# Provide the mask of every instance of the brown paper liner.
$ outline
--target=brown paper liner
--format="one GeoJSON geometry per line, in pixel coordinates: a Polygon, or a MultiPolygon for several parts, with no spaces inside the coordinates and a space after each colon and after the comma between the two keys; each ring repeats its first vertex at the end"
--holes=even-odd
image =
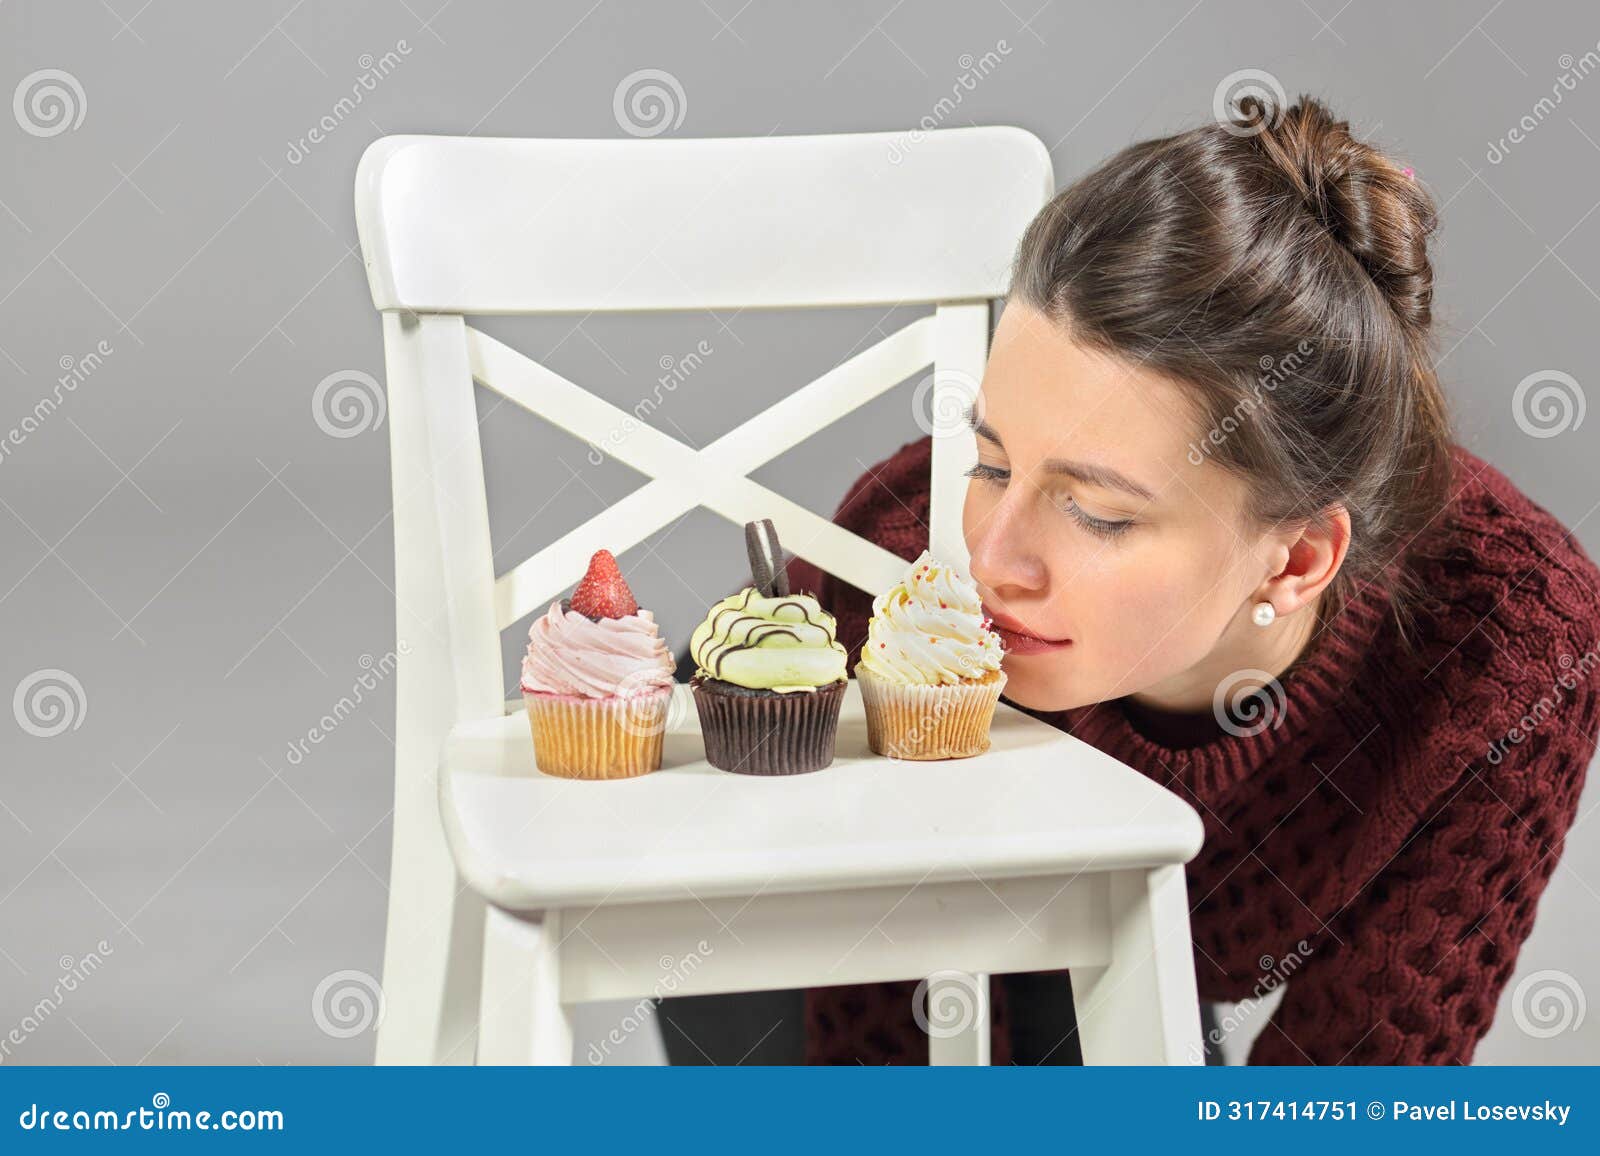
{"type": "Polygon", "coordinates": [[[990,746],[989,732],[995,707],[1007,679],[1003,671],[990,672],[984,679],[964,679],[958,684],[938,685],[904,684],[876,677],[859,665],[854,669],[865,707],[869,746],[875,753],[892,758],[912,760],[937,760],[970,757],[985,752],[990,746]]]}
{"type": "Polygon", "coordinates": [[[524,692],[534,744],[536,765],[541,772],[563,778],[597,780],[630,778],[654,771],[660,766],[671,694],[670,687],[651,694],[594,699],[524,692]]]}
{"type": "Polygon", "coordinates": [[[820,770],[833,762],[837,722],[847,681],[842,679],[811,692],[750,691],[718,680],[695,677],[691,683],[703,733],[707,762],[721,769],[749,775],[788,775],[820,770]]]}

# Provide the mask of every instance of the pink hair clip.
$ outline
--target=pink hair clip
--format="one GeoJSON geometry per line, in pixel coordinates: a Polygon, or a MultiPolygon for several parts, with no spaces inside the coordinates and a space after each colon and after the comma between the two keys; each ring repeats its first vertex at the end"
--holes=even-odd
{"type": "Polygon", "coordinates": [[[1414,181],[1415,179],[1414,169],[1410,167],[1405,167],[1402,171],[1404,176],[1408,179],[1414,181]]]}

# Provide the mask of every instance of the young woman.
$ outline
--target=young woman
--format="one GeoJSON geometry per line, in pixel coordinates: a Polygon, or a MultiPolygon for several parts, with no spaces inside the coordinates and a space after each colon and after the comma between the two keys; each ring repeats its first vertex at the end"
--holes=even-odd
{"type": "MultiPolygon", "coordinates": [[[[1465,1063],[1489,1025],[1573,818],[1600,721],[1600,574],[1564,528],[1486,463],[1453,445],[1430,355],[1433,205],[1412,174],[1356,138],[1317,101],[1285,109],[1247,103],[1235,120],[1132,146],[1056,197],[1026,231],[972,419],[979,451],[963,514],[972,575],[1006,644],[1007,700],[1121,759],[1191,801],[1205,823],[1205,845],[1187,870],[1198,987],[1204,1000],[1237,1001],[1285,983],[1284,996],[1250,1052],[1253,1063],[1465,1063]]],[[[926,1062],[926,1040],[913,1023],[911,982],[807,992],[807,1058],[813,1062],[926,1062]]],[[[854,483],[834,520],[910,560],[925,546],[931,438],[909,444],[854,483]]],[[[792,582],[817,592],[853,654],[865,637],[869,596],[797,561],[792,582]]],[[[995,1063],[1010,1057],[1006,990],[995,983],[995,1063]]]]}

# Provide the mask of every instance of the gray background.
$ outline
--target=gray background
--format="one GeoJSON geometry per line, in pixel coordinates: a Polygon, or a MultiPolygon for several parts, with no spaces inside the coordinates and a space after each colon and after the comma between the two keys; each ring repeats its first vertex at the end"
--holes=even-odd
{"type": "MultiPolygon", "coordinates": [[[[264,2],[8,0],[0,9],[0,96],[42,68],[68,71],[82,88],[82,123],[47,137],[0,113],[0,433],[17,425],[102,340],[113,350],[0,465],[0,689],[7,697],[37,670],[66,670],[84,687],[71,728],[45,739],[0,719],[0,1038],[51,991],[61,970],[106,942],[103,966],[13,1051],[8,1062],[366,1062],[372,1033],[335,1039],[313,1022],[312,993],[331,972],[380,972],[390,833],[392,700],[385,687],[298,765],[287,752],[394,642],[387,427],[333,438],[314,421],[312,391],[339,370],[383,375],[379,330],[356,253],[351,191],[357,157],[386,132],[620,137],[613,94],[638,69],[668,70],[684,89],[682,136],[910,129],[954,89],[964,55],[1008,50],[942,124],[1019,124],[1042,137],[1064,182],[1129,141],[1202,122],[1224,76],[1267,69],[1291,92],[1316,92],[1411,163],[1445,208],[1437,252],[1442,364],[1465,440],[1568,523],[1592,555],[1600,551],[1594,424],[1536,439],[1513,420],[1512,390],[1532,372],[1559,369],[1590,385],[1600,270],[1600,78],[1585,77],[1496,165],[1485,155],[1600,37],[1591,4],[1307,2],[1082,5],[1053,0],[993,4],[697,2],[264,2]],[[292,162],[291,148],[399,41],[409,50],[322,142],[292,162]]],[[[659,361],[708,343],[714,352],[657,414],[666,429],[698,445],[890,330],[902,317],[847,313],[493,322],[485,328],[626,407],[656,382],[659,361]]],[[[507,406],[484,425],[499,567],[505,568],[638,484],[626,468],[588,465],[585,448],[507,406]]],[[[632,580],[675,640],[744,573],[738,533],[697,512],[622,558],[632,580]]],[[[860,470],[916,436],[908,383],[759,472],[761,479],[826,515],[860,470]]],[[[1600,995],[1600,875],[1590,790],[1517,975],[1555,968],[1600,995]]],[[[1548,1039],[1518,1028],[1509,1010],[1514,979],[1480,1061],[1593,1062],[1600,1057],[1600,1013],[1548,1039]]],[[[617,1009],[588,1011],[580,1031],[606,1030],[617,1009]]],[[[649,1059],[659,1046],[648,1029],[624,1053],[649,1059]]]]}

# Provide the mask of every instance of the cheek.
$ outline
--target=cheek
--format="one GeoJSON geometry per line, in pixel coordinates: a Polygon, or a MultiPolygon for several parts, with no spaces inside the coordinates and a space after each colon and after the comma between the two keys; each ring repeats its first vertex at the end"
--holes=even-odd
{"type": "Polygon", "coordinates": [[[1187,543],[1180,548],[1155,551],[1103,580],[1089,583],[1084,594],[1096,601],[1086,634],[1085,658],[1099,679],[1115,681],[1122,693],[1133,693],[1187,669],[1202,661],[1212,651],[1238,609],[1239,595],[1232,562],[1223,551],[1208,551],[1196,543],[1187,543]]]}
{"type": "Polygon", "coordinates": [[[1074,639],[1071,648],[1054,654],[1008,655],[1003,665],[1009,679],[1004,695],[1016,704],[1042,710],[1063,710],[1114,698],[1139,688],[1128,683],[1169,623],[1152,621],[1152,610],[1166,614],[1162,582],[1140,578],[1149,571],[1117,560],[1111,551],[1092,548],[1058,552],[1050,559],[1052,588],[1059,615],[1054,624],[1074,639]]]}
{"type": "Polygon", "coordinates": [[[982,524],[995,504],[996,498],[987,485],[977,480],[968,480],[962,514],[963,537],[970,554],[981,531],[982,524]]]}
{"type": "Polygon", "coordinates": [[[1008,661],[1008,696],[1023,705],[1045,709],[1063,709],[1137,693],[1201,662],[1214,646],[1237,606],[1229,580],[1218,580],[1226,563],[1198,561],[1204,554],[1186,545],[1184,549],[1113,547],[1074,553],[1059,573],[1062,598],[1068,609],[1065,619],[1076,645],[1060,656],[1031,656],[1008,661]]]}
{"type": "Polygon", "coordinates": [[[1095,617],[1094,649],[1107,674],[1139,683],[1153,680],[1198,661],[1214,642],[1217,633],[1207,606],[1213,596],[1193,573],[1143,569],[1137,573],[1122,575],[1102,592],[1103,612],[1095,617]]]}
{"type": "Polygon", "coordinates": [[[1015,532],[1015,526],[1002,526],[997,514],[1004,492],[1003,487],[991,482],[975,479],[968,480],[962,511],[962,537],[969,559],[987,542],[991,547],[996,543],[990,540],[997,534],[1010,534],[1015,532]]]}

